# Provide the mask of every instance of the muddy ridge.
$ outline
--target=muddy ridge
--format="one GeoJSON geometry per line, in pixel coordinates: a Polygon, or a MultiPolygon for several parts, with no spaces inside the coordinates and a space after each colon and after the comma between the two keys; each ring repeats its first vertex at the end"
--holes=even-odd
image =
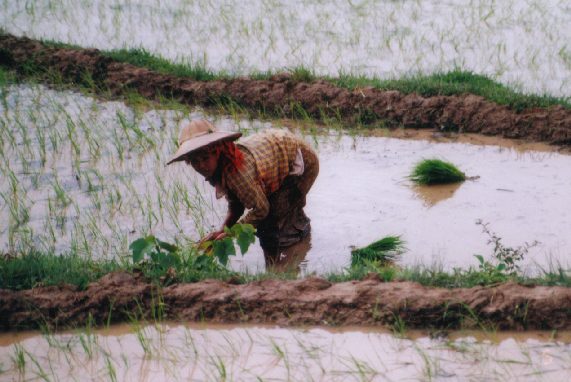
{"type": "Polygon", "coordinates": [[[365,123],[383,121],[389,126],[403,126],[409,128],[424,128],[495,135],[510,138],[519,138],[561,145],[571,145],[571,111],[559,106],[531,109],[519,112],[486,100],[482,97],[473,95],[423,97],[417,94],[403,94],[397,91],[383,91],[369,87],[353,90],[343,89],[321,80],[308,83],[294,80],[287,74],[276,75],[269,80],[257,80],[246,78],[206,81],[199,81],[162,74],[125,63],[117,62],[103,55],[96,49],[78,49],[47,47],[38,41],[9,35],[0,35],[0,64],[22,72],[31,65],[46,72],[57,73],[66,81],[76,83],[85,82],[86,74],[97,86],[110,91],[113,95],[121,95],[124,90],[135,90],[148,99],[158,99],[161,95],[172,97],[180,102],[191,105],[213,106],[231,100],[246,108],[286,116],[295,114],[300,105],[312,118],[336,117],[350,123],[359,121],[365,123]]]}
{"type": "Polygon", "coordinates": [[[404,322],[407,328],[436,328],[440,329],[469,328],[508,329],[513,330],[534,329],[571,330],[571,288],[557,287],[525,287],[511,282],[493,287],[479,287],[460,289],[428,288],[412,282],[382,282],[373,275],[362,281],[332,283],[316,277],[292,281],[269,280],[240,285],[215,280],[173,285],[159,289],[136,275],[118,272],[107,275],[81,292],[70,286],[41,287],[23,291],[0,290],[0,331],[7,331],[47,325],[52,328],[84,327],[89,317],[98,325],[132,319],[153,319],[160,315],[163,319],[189,321],[203,321],[219,323],[257,323],[287,325],[394,325],[396,321],[404,322]]]}

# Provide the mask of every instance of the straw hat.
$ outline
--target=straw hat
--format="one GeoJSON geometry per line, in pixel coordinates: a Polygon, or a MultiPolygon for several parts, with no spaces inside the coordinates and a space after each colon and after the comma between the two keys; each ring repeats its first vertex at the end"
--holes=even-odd
{"type": "Polygon", "coordinates": [[[177,161],[181,161],[188,154],[192,152],[216,142],[228,140],[237,140],[242,134],[238,132],[231,132],[217,131],[215,126],[206,120],[194,120],[182,128],[179,135],[178,140],[179,147],[174,155],[168,160],[167,165],[177,161]]]}

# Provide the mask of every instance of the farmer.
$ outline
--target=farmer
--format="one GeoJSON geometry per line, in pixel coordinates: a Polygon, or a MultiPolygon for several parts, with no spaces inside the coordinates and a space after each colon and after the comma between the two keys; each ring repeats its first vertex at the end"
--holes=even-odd
{"type": "Polygon", "coordinates": [[[225,238],[224,227],[230,227],[237,223],[252,224],[256,229],[267,267],[279,262],[281,251],[307,238],[310,232],[310,221],[303,211],[306,201],[306,195],[317,177],[319,166],[317,155],[309,145],[289,132],[281,130],[267,130],[242,139],[235,143],[242,133],[217,131],[214,125],[205,120],[193,120],[181,130],[178,140],[179,148],[166,164],[181,161],[189,164],[215,188],[217,198],[225,196],[228,202],[228,209],[226,217],[220,229],[208,234],[202,241],[225,238]]]}

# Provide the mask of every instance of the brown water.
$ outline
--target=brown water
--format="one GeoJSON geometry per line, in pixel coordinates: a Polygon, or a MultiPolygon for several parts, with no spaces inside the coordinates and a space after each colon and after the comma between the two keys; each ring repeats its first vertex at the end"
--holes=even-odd
{"type": "MultiPolygon", "coordinates": [[[[398,134],[422,139],[403,139],[386,136],[352,136],[336,131],[303,135],[318,150],[322,170],[308,197],[307,213],[312,218],[312,239],[294,250],[303,273],[340,271],[349,264],[351,246],[364,246],[387,235],[400,235],[409,250],[401,257],[404,265],[441,266],[448,269],[476,265],[475,254],[491,257],[490,237],[476,223],[479,219],[509,247],[516,247],[538,240],[540,244],[530,249],[523,267],[530,272],[553,264],[568,268],[571,257],[571,174],[571,156],[543,146],[527,146],[470,136],[468,143],[397,129],[398,134]],[[475,179],[451,186],[415,187],[407,178],[414,165],[420,160],[435,157],[450,161],[475,179]]],[[[0,170],[4,180],[0,186],[0,249],[7,252],[24,251],[32,247],[51,252],[74,252],[84,256],[129,256],[129,242],[143,235],[153,234],[164,240],[182,243],[195,240],[223,221],[225,202],[216,200],[210,187],[187,166],[181,163],[164,168],[165,161],[174,150],[178,129],[191,118],[211,118],[222,129],[240,128],[246,135],[260,129],[282,126],[282,122],[247,121],[206,115],[200,110],[151,110],[130,108],[119,102],[104,102],[70,92],[56,92],[42,87],[19,86],[3,89],[4,102],[0,107],[2,149],[0,170]]],[[[256,245],[245,257],[232,258],[232,268],[250,272],[264,270],[264,263],[260,248],[256,245]]]]}
{"type": "Polygon", "coordinates": [[[336,381],[359,380],[479,380],[566,381],[571,375],[571,349],[569,333],[506,333],[454,332],[445,337],[431,338],[424,332],[408,332],[397,335],[374,328],[335,330],[316,328],[285,329],[274,327],[157,324],[149,326],[122,325],[96,331],[80,331],[57,334],[41,335],[34,333],[0,335],[0,380],[115,380],[165,381],[174,380],[211,381],[287,380],[300,381],[319,380],[336,381]],[[19,354],[24,361],[18,364],[19,354]]]}
{"type": "Polygon", "coordinates": [[[402,257],[405,264],[442,264],[446,267],[461,267],[474,263],[473,254],[490,255],[493,249],[486,243],[490,237],[482,232],[482,226],[475,224],[479,220],[489,224],[489,229],[501,237],[505,245],[515,247],[537,240],[542,243],[531,250],[526,261],[547,266],[551,260],[567,266],[571,253],[571,193],[571,176],[567,169],[571,162],[571,157],[553,152],[523,151],[495,146],[487,146],[462,143],[437,143],[426,140],[408,140],[388,138],[358,138],[342,137],[336,141],[330,140],[320,143],[321,173],[308,200],[308,214],[314,219],[313,244],[314,251],[308,256],[309,264],[332,264],[336,253],[346,253],[349,245],[363,246],[386,235],[399,235],[407,242],[408,252],[402,257]],[[479,178],[462,183],[446,186],[414,186],[407,177],[415,163],[426,158],[440,158],[452,162],[468,175],[479,178]]]}

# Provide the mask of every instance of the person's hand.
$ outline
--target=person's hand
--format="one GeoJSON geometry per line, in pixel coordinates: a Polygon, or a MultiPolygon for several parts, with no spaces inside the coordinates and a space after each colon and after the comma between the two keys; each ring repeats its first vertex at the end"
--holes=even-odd
{"type": "Polygon", "coordinates": [[[226,237],[228,235],[223,231],[225,230],[218,230],[212,232],[201,239],[198,244],[201,245],[205,242],[209,241],[218,240],[226,237]]]}

